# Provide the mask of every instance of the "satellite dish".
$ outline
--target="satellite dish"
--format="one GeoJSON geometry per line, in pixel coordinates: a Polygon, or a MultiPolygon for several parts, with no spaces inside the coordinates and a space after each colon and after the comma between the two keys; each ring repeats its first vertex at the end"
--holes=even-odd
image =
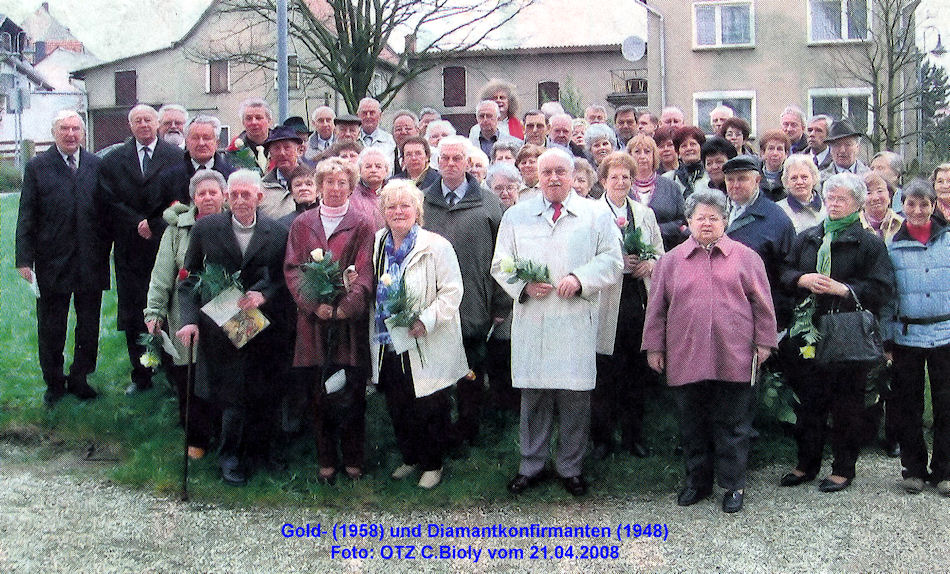
{"type": "Polygon", "coordinates": [[[624,58],[631,62],[639,61],[645,55],[646,44],[639,36],[633,35],[624,39],[621,45],[621,51],[624,58]]]}

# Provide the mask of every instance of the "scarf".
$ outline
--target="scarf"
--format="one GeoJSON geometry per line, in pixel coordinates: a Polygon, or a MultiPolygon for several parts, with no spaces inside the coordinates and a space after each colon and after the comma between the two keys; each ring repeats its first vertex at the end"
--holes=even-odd
{"type": "Polygon", "coordinates": [[[383,285],[382,276],[377,279],[375,320],[376,328],[376,341],[382,345],[391,343],[391,337],[385,324],[385,320],[391,315],[388,308],[387,301],[390,290],[398,289],[403,277],[403,264],[407,256],[414,248],[419,227],[417,223],[410,230],[398,249],[395,247],[392,232],[387,233],[383,247],[385,260],[383,268],[384,275],[388,275],[392,280],[389,286],[383,285]]]}
{"type": "Polygon", "coordinates": [[[694,183],[704,175],[704,169],[702,161],[691,164],[685,164],[681,163],[675,173],[675,179],[679,180],[685,188],[684,197],[685,198],[692,194],[694,190],[694,183]]]}
{"type": "Polygon", "coordinates": [[[816,265],[817,272],[830,277],[831,273],[831,244],[833,240],[837,239],[844,230],[860,219],[860,213],[856,212],[844,217],[836,220],[826,218],[823,224],[824,232],[822,243],[818,251],[816,265]]]}
{"type": "Polygon", "coordinates": [[[865,211],[864,214],[865,219],[871,228],[879,237],[883,238],[883,233],[882,224],[887,215],[885,212],[885,216],[879,219],[874,218],[869,212],[865,211]]]}
{"type": "Polygon", "coordinates": [[[790,194],[787,197],[787,202],[791,210],[796,213],[803,211],[806,207],[817,213],[820,210],[822,205],[820,195],[816,193],[812,193],[812,198],[808,203],[804,204],[790,194]]]}
{"type": "Polygon", "coordinates": [[[652,172],[649,178],[645,180],[635,177],[633,186],[631,190],[631,195],[636,201],[640,202],[641,194],[652,194],[655,189],[656,179],[657,175],[656,172],[652,172]]]}

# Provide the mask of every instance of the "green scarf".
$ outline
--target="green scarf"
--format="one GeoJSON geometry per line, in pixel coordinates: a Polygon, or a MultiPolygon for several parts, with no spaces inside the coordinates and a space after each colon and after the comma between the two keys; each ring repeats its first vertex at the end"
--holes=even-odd
{"type": "Polygon", "coordinates": [[[824,232],[822,243],[817,253],[816,272],[830,277],[831,271],[831,242],[841,234],[841,232],[860,219],[860,212],[855,212],[847,216],[836,220],[828,218],[823,222],[824,232]]]}

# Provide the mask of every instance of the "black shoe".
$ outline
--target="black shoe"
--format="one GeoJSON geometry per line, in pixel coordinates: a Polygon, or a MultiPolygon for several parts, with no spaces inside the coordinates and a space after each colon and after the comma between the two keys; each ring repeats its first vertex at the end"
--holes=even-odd
{"type": "Polygon", "coordinates": [[[591,455],[594,460],[603,460],[607,458],[610,454],[612,450],[609,444],[603,443],[596,443],[591,451],[591,455]]]}
{"type": "Polygon", "coordinates": [[[44,395],[43,400],[45,407],[50,408],[54,407],[56,403],[64,397],[66,393],[64,389],[60,388],[52,389],[54,388],[48,388],[44,395]]]}
{"type": "Polygon", "coordinates": [[[690,506],[708,497],[712,492],[712,488],[706,488],[701,490],[690,487],[686,487],[678,494],[677,503],[680,506],[690,506]]]}
{"type": "Polygon", "coordinates": [[[150,390],[153,387],[150,381],[147,383],[142,383],[134,382],[129,385],[126,389],[125,393],[128,397],[136,394],[150,390]]]}
{"type": "Polygon", "coordinates": [[[901,449],[899,443],[896,441],[885,441],[883,445],[882,444],[885,454],[890,458],[899,458],[901,455],[901,449]]]}
{"type": "Polygon", "coordinates": [[[562,483],[566,491],[573,496],[577,497],[582,496],[587,493],[587,485],[582,475],[579,475],[571,477],[562,477],[562,483]]]}
{"type": "Polygon", "coordinates": [[[240,469],[239,465],[221,465],[221,475],[224,482],[229,485],[234,486],[242,486],[246,485],[247,479],[244,473],[240,469]]]}
{"type": "Polygon", "coordinates": [[[844,490],[851,484],[852,480],[850,477],[843,482],[837,483],[828,478],[824,478],[819,484],[819,490],[826,493],[837,492],[844,490]]]}
{"type": "Polygon", "coordinates": [[[734,513],[740,511],[743,506],[743,499],[744,495],[742,491],[734,490],[728,490],[725,494],[722,501],[722,510],[726,513],[734,513]]]}
{"type": "Polygon", "coordinates": [[[789,472],[782,477],[779,484],[783,487],[792,487],[797,486],[815,479],[815,475],[807,475],[809,474],[798,475],[792,472],[789,472]]]}
{"type": "Polygon", "coordinates": [[[68,377],[66,385],[66,392],[74,395],[80,400],[89,400],[94,399],[99,395],[87,382],[85,376],[81,377],[68,377]]]}
{"type": "Polygon", "coordinates": [[[635,442],[630,445],[628,451],[633,455],[638,458],[646,458],[650,456],[651,452],[649,448],[644,445],[640,442],[635,442]]]}
{"type": "Polygon", "coordinates": [[[533,476],[529,476],[518,474],[509,482],[507,487],[510,492],[515,495],[520,494],[526,490],[539,484],[546,478],[546,473],[542,471],[533,476]]]}

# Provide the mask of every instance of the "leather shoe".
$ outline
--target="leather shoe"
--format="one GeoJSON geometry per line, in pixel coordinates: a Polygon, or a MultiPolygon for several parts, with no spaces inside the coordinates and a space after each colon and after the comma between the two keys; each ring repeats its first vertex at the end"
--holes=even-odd
{"type": "Polygon", "coordinates": [[[631,454],[638,458],[646,458],[650,456],[651,452],[649,448],[639,442],[634,442],[629,446],[629,450],[631,454]]]}
{"type": "Polygon", "coordinates": [[[888,441],[883,445],[886,456],[890,458],[897,458],[901,456],[901,451],[900,444],[896,441],[888,441]]]}
{"type": "Polygon", "coordinates": [[[743,506],[744,493],[739,490],[728,490],[724,495],[722,502],[722,510],[726,513],[734,513],[740,511],[743,506]]]}
{"type": "Polygon", "coordinates": [[[67,378],[66,391],[67,392],[74,395],[80,400],[88,400],[95,399],[99,394],[90,386],[88,384],[85,377],[67,378]]]}
{"type": "Polygon", "coordinates": [[[708,497],[712,492],[712,488],[698,489],[690,487],[686,487],[678,494],[677,503],[680,506],[690,506],[708,497]]]}
{"type": "Polygon", "coordinates": [[[57,386],[53,387],[49,387],[44,394],[43,400],[45,407],[50,408],[54,407],[56,403],[64,397],[66,393],[65,389],[61,386],[57,386]]]}
{"type": "Polygon", "coordinates": [[[799,475],[792,472],[789,472],[782,477],[779,484],[783,487],[793,487],[814,480],[815,476],[806,474],[799,475]]]}
{"type": "Polygon", "coordinates": [[[144,392],[152,388],[151,382],[146,385],[133,382],[126,388],[125,393],[128,397],[139,393],[144,392]]]}
{"type": "Polygon", "coordinates": [[[841,491],[847,488],[851,484],[852,480],[850,477],[843,482],[839,483],[833,481],[829,478],[824,478],[819,484],[819,490],[822,492],[828,493],[841,491]]]}
{"type": "Polygon", "coordinates": [[[235,466],[221,466],[221,472],[222,478],[225,483],[232,486],[245,486],[247,481],[245,474],[239,470],[239,467],[235,466]]]}
{"type": "Polygon", "coordinates": [[[562,482],[565,489],[568,493],[575,497],[582,496],[587,493],[587,485],[582,475],[579,475],[571,477],[562,477],[562,482]]]}
{"type": "Polygon", "coordinates": [[[510,493],[517,495],[520,494],[526,490],[539,484],[546,478],[545,472],[542,471],[532,476],[529,476],[518,474],[508,483],[507,487],[510,493]]]}

